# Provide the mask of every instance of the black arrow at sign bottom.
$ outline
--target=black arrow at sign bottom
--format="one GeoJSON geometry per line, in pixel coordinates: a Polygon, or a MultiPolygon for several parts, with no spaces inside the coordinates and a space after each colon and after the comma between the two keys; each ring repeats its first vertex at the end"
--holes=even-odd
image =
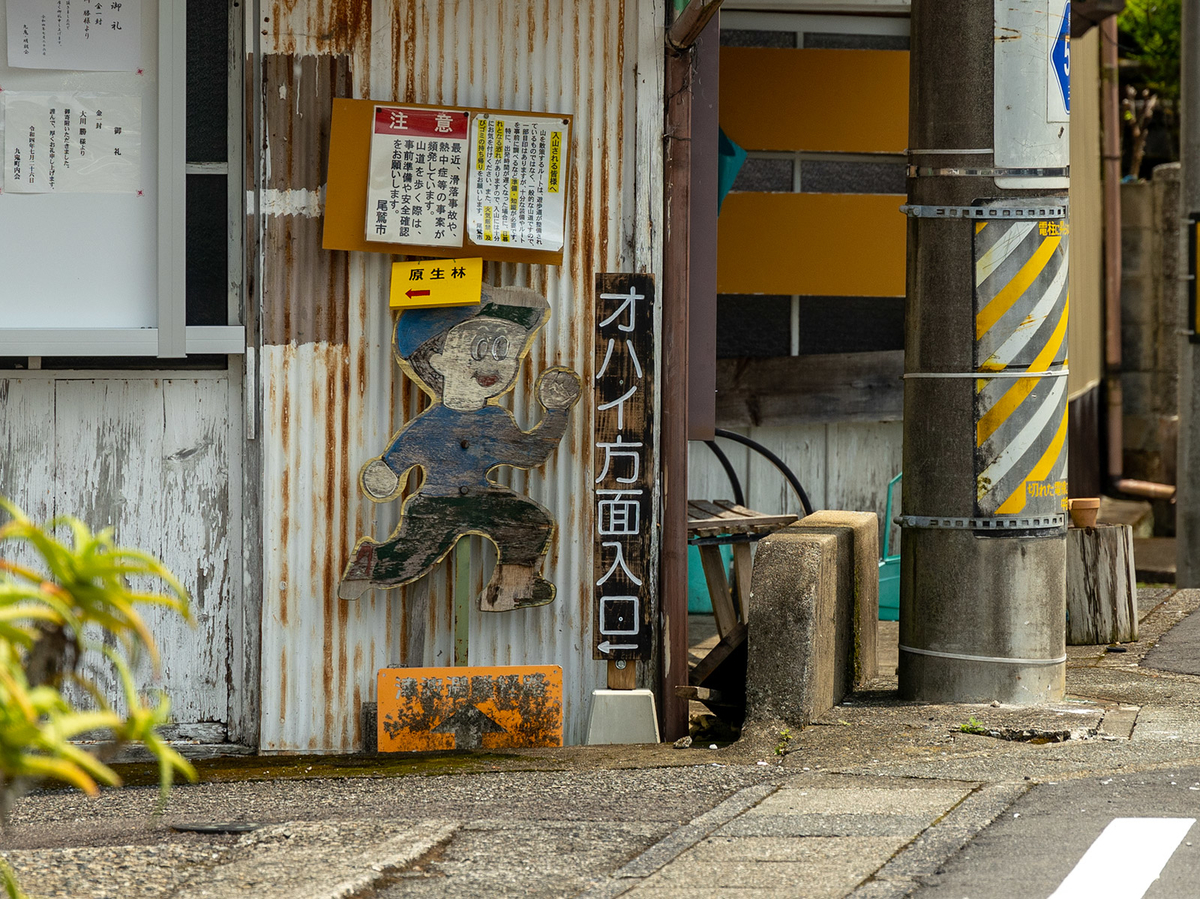
{"type": "Polygon", "coordinates": [[[436,727],[432,729],[431,733],[449,733],[454,735],[456,749],[481,749],[484,733],[505,733],[506,729],[476,706],[470,705],[459,709],[436,727]]]}

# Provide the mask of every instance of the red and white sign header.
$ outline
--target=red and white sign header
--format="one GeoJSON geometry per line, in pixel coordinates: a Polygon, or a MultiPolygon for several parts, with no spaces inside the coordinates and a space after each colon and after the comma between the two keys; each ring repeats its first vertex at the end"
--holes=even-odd
{"type": "Polygon", "coordinates": [[[468,133],[469,115],[466,111],[395,107],[377,107],[375,113],[374,134],[447,139],[465,139],[468,133]]]}

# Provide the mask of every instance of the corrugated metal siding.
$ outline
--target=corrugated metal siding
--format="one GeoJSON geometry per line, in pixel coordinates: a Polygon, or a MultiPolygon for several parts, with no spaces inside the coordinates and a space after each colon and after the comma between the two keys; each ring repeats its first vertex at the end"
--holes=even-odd
{"type": "MultiPolygon", "coordinates": [[[[308,161],[323,155],[331,95],[344,78],[357,98],[570,113],[575,116],[569,187],[568,237],[563,267],[487,264],[488,283],[527,285],[548,295],[553,316],[535,343],[515,394],[515,414],[525,428],[538,417],[532,389],[537,371],[564,364],[591,378],[592,281],[596,271],[657,271],[662,122],[661,41],[662,1],[526,2],[265,2],[260,32],[264,147],[262,249],[263,532],[262,750],[345,751],[361,745],[360,704],[374,700],[375,670],[383,666],[453,664],[453,573],[446,564],[411,588],[369,593],[354,604],[336,599],[336,586],[356,536],[390,533],[396,509],[374,507],[357,492],[357,472],[364,461],[382,451],[393,431],[418,411],[419,392],[401,376],[392,358],[387,293],[390,257],[351,253],[345,261],[314,246],[320,200],[308,161]]],[[[583,739],[591,690],[605,683],[605,666],[591,660],[591,398],[585,391],[557,453],[538,471],[512,473],[512,484],[551,508],[559,528],[546,568],[559,593],[549,607],[469,618],[471,664],[558,664],[564,668],[565,740],[583,739]]],[[[480,592],[493,549],[484,540],[472,538],[472,597],[480,592]]]]}

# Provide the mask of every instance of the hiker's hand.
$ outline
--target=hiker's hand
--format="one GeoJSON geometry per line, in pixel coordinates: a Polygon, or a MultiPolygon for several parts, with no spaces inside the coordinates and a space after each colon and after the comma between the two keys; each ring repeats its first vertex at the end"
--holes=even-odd
{"type": "Polygon", "coordinates": [[[539,401],[548,410],[566,410],[572,407],[579,399],[581,392],[580,378],[573,372],[566,369],[552,369],[545,372],[538,381],[537,390],[539,401]]]}
{"type": "Polygon", "coordinates": [[[361,482],[364,493],[369,497],[376,500],[385,500],[391,497],[396,493],[399,486],[399,478],[386,463],[378,459],[365,466],[361,474],[361,482]]]}

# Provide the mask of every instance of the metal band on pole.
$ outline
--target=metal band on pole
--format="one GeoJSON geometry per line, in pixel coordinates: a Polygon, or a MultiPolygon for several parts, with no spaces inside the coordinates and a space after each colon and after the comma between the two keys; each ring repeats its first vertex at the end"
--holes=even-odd
{"type": "Polygon", "coordinates": [[[977,177],[1000,178],[1012,177],[1031,178],[1041,177],[1050,178],[1069,178],[1070,166],[1054,167],[942,167],[938,168],[925,166],[909,165],[906,171],[907,177],[977,177]]]}
{"type": "Polygon", "coordinates": [[[928,218],[952,218],[1014,220],[1042,220],[1066,218],[1067,211],[1065,206],[1012,207],[940,206],[905,204],[900,207],[901,212],[911,217],[928,218]]]}
{"type": "Polygon", "coordinates": [[[901,379],[981,379],[988,378],[997,379],[1034,378],[1049,378],[1064,377],[1069,374],[1069,370],[1065,368],[1060,370],[1048,371],[982,372],[917,372],[904,374],[901,379]]]}
{"type": "Polygon", "coordinates": [[[929,155],[989,155],[994,153],[993,148],[974,148],[972,149],[910,149],[905,152],[910,156],[929,155]]]}
{"type": "Polygon", "coordinates": [[[1067,518],[1063,515],[1041,516],[960,517],[902,515],[893,520],[903,528],[946,529],[963,530],[1052,530],[1065,528],[1067,518]]]}
{"type": "Polygon", "coordinates": [[[1062,664],[1066,661],[1067,655],[1054,659],[1033,659],[998,657],[961,654],[914,648],[901,644],[899,647],[900,651],[919,655],[973,662],[1035,666],[1046,666],[1062,664]]]}

